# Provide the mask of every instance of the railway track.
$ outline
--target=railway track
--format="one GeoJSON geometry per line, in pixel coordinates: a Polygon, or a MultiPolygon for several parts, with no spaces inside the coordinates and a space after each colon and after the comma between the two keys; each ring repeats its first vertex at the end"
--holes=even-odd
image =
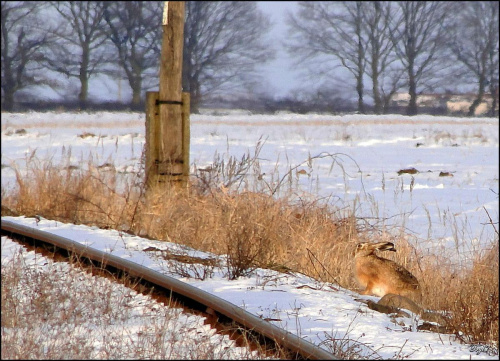
{"type": "Polygon", "coordinates": [[[325,350],[246,311],[241,308],[222,299],[183,282],[122,258],[92,248],[66,238],[18,224],[2,219],[1,226],[1,233],[35,250],[67,259],[71,257],[77,257],[80,262],[120,277],[124,276],[139,281],[142,286],[149,290],[154,289],[155,298],[160,300],[171,299],[189,311],[205,316],[216,329],[229,335],[238,342],[243,335],[248,339],[258,343],[271,353],[280,350],[281,354],[291,359],[339,359],[325,350]]]}

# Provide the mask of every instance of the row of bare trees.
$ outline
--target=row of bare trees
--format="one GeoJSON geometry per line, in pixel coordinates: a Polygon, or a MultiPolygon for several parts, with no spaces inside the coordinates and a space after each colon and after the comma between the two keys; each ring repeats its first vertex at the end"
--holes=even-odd
{"type": "Polygon", "coordinates": [[[369,94],[372,98],[375,112],[381,113],[388,108],[392,96],[403,88],[409,95],[408,115],[417,114],[417,97],[419,93],[454,87],[458,84],[472,84],[478,95],[469,110],[469,114],[474,114],[476,107],[481,103],[487,89],[493,96],[493,111],[498,103],[499,2],[495,1],[448,2],[444,1],[362,1],[332,2],[328,1],[314,2],[305,1],[298,4],[299,11],[287,17],[291,36],[286,46],[291,54],[298,55],[297,62],[313,70],[311,75],[334,80],[339,67],[347,69],[354,79],[358,102],[358,110],[364,113],[366,104],[367,82],[372,85],[369,94]]]}
{"type": "MultiPolygon", "coordinates": [[[[78,79],[78,99],[82,108],[88,103],[89,81],[92,77],[104,76],[127,81],[132,93],[132,107],[140,106],[145,90],[158,87],[159,64],[162,28],[163,1],[55,1],[51,2],[1,1],[2,59],[2,110],[10,110],[14,107],[14,94],[37,85],[47,85],[56,90],[61,88],[61,77],[78,79]]],[[[206,2],[188,1],[186,5],[183,88],[192,93],[191,103],[195,113],[204,94],[254,81],[256,77],[255,67],[273,56],[273,49],[262,40],[262,35],[269,31],[270,22],[258,9],[255,2],[236,2],[214,1],[206,2]]]]}
{"type": "MultiPolygon", "coordinates": [[[[287,21],[290,34],[284,45],[301,69],[309,70],[308,76],[324,89],[302,89],[303,93],[356,93],[358,112],[365,112],[370,98],[375,113],[386,112],[395,93],[404,91],[411,95],[407,114],[417,114],[417,94],[461,87],[478,94],[469,111],[472,115],[488,91],[493,96],[495,109],[498,102],[498,88],[499,6],[497,1],[450,2],[444,1],[306,1],[297,3],[297,11],[289,14],[287,21]],[[347,80],[338,74],[350,74],[347,80]]],[[[89,80],[100,77],[127,82],[131,90],[133,107],[140,107],[146,90],[157,88],[161,38],[162,1],[57,1],[51,2],[1,1],[2,110],[12,110],[16,99],[34,95],[26,91],[40,85],[50,86],[65,98],[75,97],[83,108],[89,101],[89,80]],[[65,90],[65,79],[75,79],[79,89],[65,90]]],[[[266,42],[265,37],[271,30],[270,20],[258,8],[256,2],[227,1],[187,1],[184,36],[183,89],[191,93],[192,112],[197,112],[200,104],[209,95],[229,93],[241,87],[257,89],[260,81],[258,67],[272,58],[280,42],[266,42]]]]}

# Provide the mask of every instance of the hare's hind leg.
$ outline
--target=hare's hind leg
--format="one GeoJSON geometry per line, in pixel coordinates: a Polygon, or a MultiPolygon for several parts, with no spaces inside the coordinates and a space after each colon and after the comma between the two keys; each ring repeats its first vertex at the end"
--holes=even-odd
{"type": "Polygon", "coordinates": [[[361,293],[363,295],[369,295],[373,294],[372,290],[373,286],[374,286],[372,282],[368,282],[366,285],[365,291],[364,289],[361,293]]]}
{"type": "Polygon", "coordinates": [[[424,310],[412,300],[408,297],[392,293],[388,293],[379,300],[378,304],[386,306],[394,307],[399,309],[403,308],[411,311],[416,314],[421,315],[424,310]]]}

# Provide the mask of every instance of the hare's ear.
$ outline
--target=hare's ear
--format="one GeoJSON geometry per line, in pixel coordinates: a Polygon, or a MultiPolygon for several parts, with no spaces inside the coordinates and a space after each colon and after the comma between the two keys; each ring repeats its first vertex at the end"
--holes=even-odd
{"type": "Polygon", "coordinates": [[[391,251],[396,252],[396,250],[393,243],[389,242],[381,242],[376,244],[376,249],[380,250],[381,251],[391,251]]]}

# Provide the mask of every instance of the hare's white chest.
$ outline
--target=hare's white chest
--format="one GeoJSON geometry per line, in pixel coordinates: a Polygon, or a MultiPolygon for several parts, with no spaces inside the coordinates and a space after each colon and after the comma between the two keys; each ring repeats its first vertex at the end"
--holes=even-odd
{"type": "Polygon", "coordinates": [[[371,289],[372,293],[377,296],[382,297],[389,292],[386,286],[382,284],[375,284],[371,289]]]}

